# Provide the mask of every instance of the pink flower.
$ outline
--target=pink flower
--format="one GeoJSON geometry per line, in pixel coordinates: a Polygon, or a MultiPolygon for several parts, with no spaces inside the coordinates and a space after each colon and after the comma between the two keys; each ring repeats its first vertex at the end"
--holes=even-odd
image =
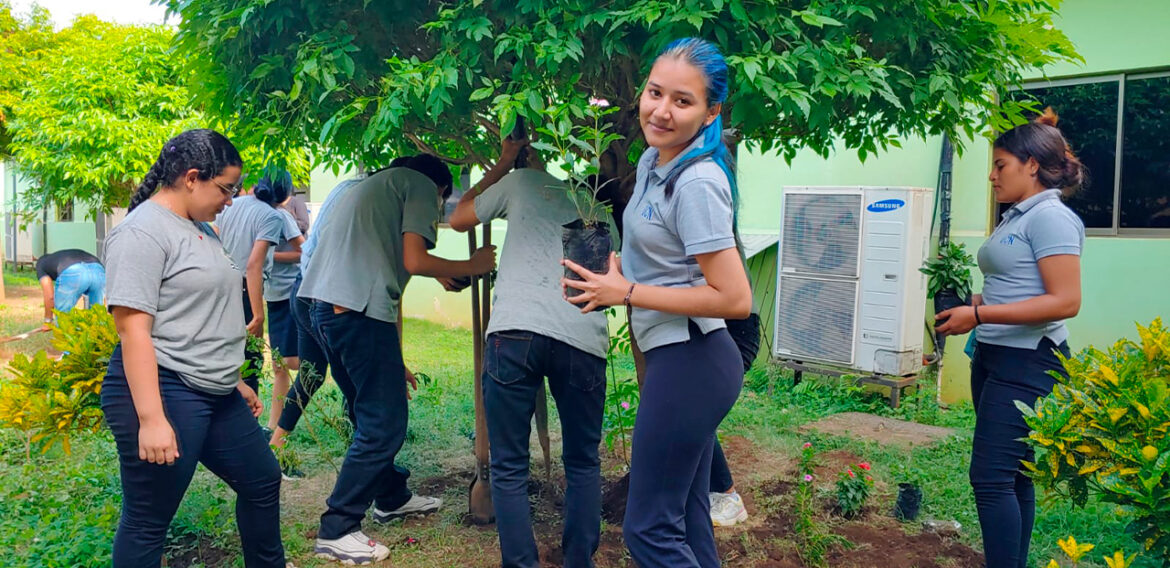
{"type": "Polygon", "coordinates": [[[813,480],[813,476],[808,474],[807,473],[804,477],[804,481],[806,482],[810,482],[813,480]]]}
{"type": "Polygon", "coordinates": [[[805,449],[808,449],[812,447],[812,446],[811,442],[805,442],[802,447],[805,449]]]}
{"type": "Polygon", "coordinates": [[[602,107],[606,107],[610,106],[609,101],[601,98],[591,97],[589,100],[589,104],[593,106],[602,107]]]}
{"type": "Polygon", "coordinates": [[[853,470],[851,469],[848,470],[848,474],[851,478],[856,476],[853,470]]]}
{"type": "Polygon", "coordinates": [[[862,462],[857,465],[862,469],[868,471],[872,468],[871,467],[867,462],[862,462]]]}
{"type": "Polygon", "coordinates": [[[628,410],[630,407],[630,405],[628,401],[624,401],[620,404],[622,408],[628,410]]]}

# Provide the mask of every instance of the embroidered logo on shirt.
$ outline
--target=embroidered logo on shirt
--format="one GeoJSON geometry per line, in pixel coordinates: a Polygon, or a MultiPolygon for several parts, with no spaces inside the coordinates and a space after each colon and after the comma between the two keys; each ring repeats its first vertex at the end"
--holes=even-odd
{"type": "Polygon", "coordinates": [[[651,205],[647,205],[640,215],[644,219],[648,220],[652,219],[653,215],[653,209],[651,205]]]}
{"type": "Polygon", "coordinates": [[[1010,236],[1005,237],[999,241],[1001,243],[999,244],[1013,245],[1015,241],[1015,236],[1013,235],[1008,235],[1010,236]]]}

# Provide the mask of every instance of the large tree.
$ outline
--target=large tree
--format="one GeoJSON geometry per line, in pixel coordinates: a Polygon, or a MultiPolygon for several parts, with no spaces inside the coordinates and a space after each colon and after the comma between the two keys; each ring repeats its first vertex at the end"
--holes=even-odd
{"type": "Polygon", "coordinates": [[[549,103],[568,102],[582,109],[590,97],[604,98],[624,109],[610,117],[625,140],[613,145],[602,170],[628,183],[641,142],[634,107],[651,59],[669,40],[696,35],[716,41],[732,66],[731,95],[724,109],[729,122],[752,147],[791,157],[803,147],[825,154],[839,141],[865,156],[896,142],[900,136],[947,134],[958,140],[1020,116],[1016,106],[999,107],[997,92],[1017,84],[1025,71],[1076,55],[1066,37],[1051,25],[1058,0],[451,0],[331,0],[167,0],[182,19],[177,45],[202,78],[198,94],[210,110],[239,115],[238,133],[276,151],[308,141],[319,143],[324,160],[381,164],[394,153],[430,149],[460,164],[483,164],[495,155],[499,132],[508,130],[518,114],[537,122],[549,103]]]}
{"type": "MultiPolygon", "coordinates": [[[[171,52],[174,31],[164,26],[128,26],[104,22],[93,16],[80,16],[67,28],[53,33],[47,12],[39,9],[26,19],[12,17],[9,7],[0,0],[0,69],[0,122],[9,138],[0,141],[32,183],[23,197],[22,209],[29,215],[48,205],[78,201],[92,206],[91,211],[107,211],[124,204],[156,158],[164,142],[185,129],[216,126],[232,125],[231,114],[209,116],[193,103],[188,87],[202,80],[187,69],[183,60],[171,52]],[[9,65],[18,72],[7,73],[9,65]]],[[[291,167],[298,182],[307,183],[308,163],[302,144],[292,152],[263,161],[254,145],[240,144],[246,168],[253,178],[271,163],[291,167]]]]}

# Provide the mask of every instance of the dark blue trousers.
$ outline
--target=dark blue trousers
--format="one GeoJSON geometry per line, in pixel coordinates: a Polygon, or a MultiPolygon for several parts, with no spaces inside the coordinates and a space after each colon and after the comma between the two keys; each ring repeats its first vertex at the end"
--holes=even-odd
{"type": "Polygon", "coordinates": [[[976,417],[970,472],[983,538],[987,566],[995,568],[1026,568],[1035,512],[1035,493],[1032,480],[1023,474],[1021,460],[1034,460],[1033,451],[1020,439],[1028,437],[1029,429],[1014,401],[1022,401],[1030,405],[1052,392],[1056,380],[1048,372],[1055,371],[1067,376],[1055,352],[1070,355],[1067,343],[1056,345],[1046,337],[1035,350],[977,343],[972,363],[971,384],[976,417]]]}
{"type": "Polygon", "coordinates": [[[237,494],[236,519],[241,538],[245,565],[249,568],[284,568],[285,561],[279,526],[281,471],[242,395],[235,391],[225,395],[214,395],[188,387],[174,371],[159,368],[159,380],[164,410],[178,440],[179,458],[171,465],[152,464],[139,459],[139,423],[123,367],[120,344],[113,352],[101,392],[103,414],[115,440],[119,457],[123,495],[122,512],[113,547],[113,567],[118,568],[158,567],[162,558],[167,530],[199,463],[225,481],[237,494]]]}
{"type": "MultiPolygon", "coordinates": [[[[726,320],[727,330],[738,350],[742,361],[744,375],[750,369],[759,351],[760,335],[760,322],[758,314],[752,314],[747,318],[736,320],[726,320]]],[[[734,480],[720,443],[716,437],[713,450],[711,470],[710,491],[717,493],[726,493],[734,487],[734,480]]]]}
{"type": "Polygon", "coordinates": [[[655,348],[646,352],[646,373],[633,435],[630,487],[623,529],[625,541],[636,564],[642,568],[707,568],[719,566],[710,513],[709,497],[711,461],[716,429],[737,400],[743,381],[741,356],[729,333],[722,328],[705,335],[692,322],[689,341],[655,348]]]}
{"type": "MultiPolygon", "coordinates": [[[[300,364],[298,373],[285,402],[278,425],[282,429],[288,432],[293,431],[317,390],[323,385],[328,369],[328,360],[321,342],[310,321],[310,313],[312,309],[312,300],[296,297],[302,280],[299,275],[294,282],[291,294],[293,319],[297,329],[297,342],[300,364]]],[[[346,406],[351,423],[354,422],[352,408],[347,401],[346,406]]],[[[350,400],[351,396],[346,395],[345,400],[350,400]]]]}
{"type": "Polygon", "coordinates": [[[353,413],[355,432],[331,495],[327,500],[328,509],[322,516],[318,537],[324,539],[336,539],[358,530],[369,506],[375,502],[381,510],[394,510],[412,498],[406,484],[409,472],[395,466],[394,460],[406,439],[408,412],[404,365],[396,324],[367,317],[362,312],[345,311],[335,314],[333,305],[317,301],[311,312],[312,323],[322,341],[335,380],[345,395],[353,413]]]}
{"type": "Polygon", "coordinates": [[[482,384],[491,450],[491,489],[500,543],[503,568],[536,568],[541,565],[531,523],[528,491],[531,424],[539,388],[546,377],[561,420],[563,456],[566,482],[562,544],[565,568],[588,568],[593,566],[592,557],[599,545],[600,531],[601,484],[599,450],[605,394],[605,360],[547,336],[525,331],[504,331],[488,335],[485,356],[485,369],[482,384]]]}

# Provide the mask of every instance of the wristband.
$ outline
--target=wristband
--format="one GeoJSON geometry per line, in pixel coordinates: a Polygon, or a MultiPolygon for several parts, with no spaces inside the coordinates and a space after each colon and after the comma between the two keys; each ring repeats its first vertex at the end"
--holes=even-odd
{"type": "Polygon", "coordinates": [[[627,308],[631,308],[631,297],[634,290],[636,284],[632,283],[624,299],[624,304],[627,308]]]}
{"type": "Polygon", "coordinates": [[[983,323],[979,315],[978,310],[979,305],[975,305],[973,306],[974,310],[974,316],[977,323],[977,325],[982,325],[983,323]]]}

